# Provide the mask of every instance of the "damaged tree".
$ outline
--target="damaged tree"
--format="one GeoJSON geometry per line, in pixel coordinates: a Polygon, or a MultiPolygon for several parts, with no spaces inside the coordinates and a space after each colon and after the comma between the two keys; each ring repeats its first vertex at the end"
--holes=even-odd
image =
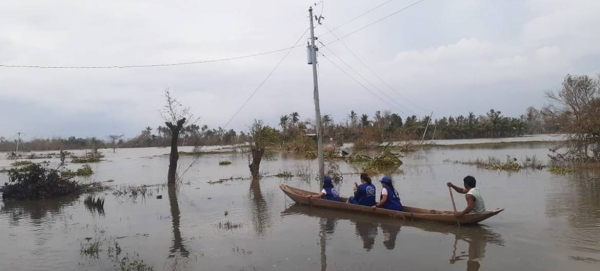
{"type": "Polygon", "coordinates": [[[279,141],[280,137],[278,131],[273,128],[264,125],[262,121],[255,120],[249,132],[251,139],[249,148],[250,152],[248,156],[249,167],[253,180],[259,179],[260,175],[260,170],[259,172],[260,163],[267,147],[271,146],[275,144],[279,141]]]}
{"type": "Polygon", "coordinates": [[[560,91],[547,93],[548,98],[557,104],[546,106],[542,112],[546,119],[558,128],[560,133],[565,134],[567,140],[562,144],[556,148],[566,147],[566,152],[560,153],[556,152],[556,156],[551,157],[555,160],[564,160],[572,162],[596,162],[600,161],[600,114],[600,75],[596,78],[592,78],[586,75],[580,76],[567,75],[564,80],[560,91]]]}
{"type": "Polygon", "coordinates": [[[161,112],[161,115],[171,133],[171,147],[168,174],[168,184],[174,184],[177,179],[177,165],[179,157],[178,150],[178,142],[180,133],[185,126],[186,125],[193,124],[199,120],[194,118],[190,112],[190,108],[184,106],[171,96],[168,88],[165,92],[166,104],[164,108],[161,112]]]}

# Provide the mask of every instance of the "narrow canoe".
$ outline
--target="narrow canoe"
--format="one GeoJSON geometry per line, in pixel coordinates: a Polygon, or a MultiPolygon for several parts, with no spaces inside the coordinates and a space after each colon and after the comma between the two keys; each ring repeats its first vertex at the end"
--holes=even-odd
{"type": "Polygon", "coordinates": [[[505,209],[498,209],[477,214],[468,214],[458,219],[454,217],[454,212],[450,211],[442,211],[429,209],[425,209],[407,206],[403,206],[403,211],[396,211],[379,208],[373,209],[370,207],[347,203],[347,198],[344,198],[339,202],[309,197],[307,196],[319,194],[313,192],[291,187],[280,183],[280,189],[289,197],[294,201],[299,204],[347,211],[358,212],[407,220],[418,220],[427,221],[450,224],[462,224],[460,225],[476,224],[498,214],[505,209]]]}

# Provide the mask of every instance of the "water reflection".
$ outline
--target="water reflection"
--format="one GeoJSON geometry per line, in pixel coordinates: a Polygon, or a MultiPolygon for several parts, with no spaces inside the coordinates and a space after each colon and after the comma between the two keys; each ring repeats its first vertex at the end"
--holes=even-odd
{"type": "Polygon", "coordinates": [[[177,186],[171,183],[168,187],[168,194],[172,221],[173,239],[173,244],[170,249],[170,257],[174,257],[177,251],[183,257],[188,257],[189,253],[184,246],[183,241],[180,230],[180,213],[177,195],[177,186]]]}
{"type": "Polygon", "coordinates": [[[270,215],[268,211],[267,203],[264,198],[261,191],[260,183],[260,179],[255,179],[251,181],[250,190],[250,196],[252,203],[251,207],[252,221],[253,226],[255,231],[257,235],[264,235],[267,229],[271,224],[270,215]]]}
{"type": "MultiPolygon", "coordinates": [[[[376,241],[378,233],[378,228],[380,228],[383,236],[383,244],[387,250],[394,250],[396,247],[396,241],[400,232],[402,227],[410,227],[429,232],[447,235],[449,234],[454,235],[454,246],[447,249],[452,251],[452,255],[449,260],[449,264],[455,264],[466,260],[466,270],[471,271],[479,270],[481,266],[481,262],[486,255],[485,254],[487,244],[504,245],[504,241],[501,235],[484,226],[458,227],[454,225],[447,225],[424,222],[416,222],[400,221],[385,217],[377,218],[377,223],[373,222],[373,217],[362,214],[356,214],[348,212],[343,212],[325,209],[314,208],[307,206],[297,205],[293,205],[281,213],[285,215],[294,214],[299,214],[314,217],[319,217],[323,221],[328,219],[333,221],[344,220],[348,220],[356,224],[356,234],[363,240],[363,248],[368,251],[372,250],[376,241]],[[467,252],[457,256],[457,246],[460,241],[465,243],[469,246],[467,252]]],[[[322,270],[327,265],[322,263],[322,270]]],[[[322,254],[322,259],[327,256],[322,254]]]]}
{"type": "Polygon", "coordinates": [[[550,217],[565,217],[568,224],[572,228],[564,233],[563,241],[569,243],[571,247],[580,252],[597,254],[600,253],[600,236],[598,232],[600,225],[600,183],[600,170],[596,169],[583,169],[576,172],[565,177],[566,180],[558,179],[563,187],[556,190],[556,192],[548,194],[546,202],[546,214],[550,217]]]}
{"type": "Polygon", "coordinates": [[[381,227],[384,238],[383,245],[389,250],[393,250],[395,247],[396,239],[398,234],[399,234],[401,227],[399,224],[381,224],[381,227]]]}
{"type": "Polygon", "coordinates": [[[369,222],[365,222],[357,221],[356,224],[356,234],[361,237],[361,238],[363,242],[363,248],[368,251],[370,251],[373,247],[375,243],[375,239],[378,234],[378,228],[376,223],[369,222]]]}
{"type": "Polygon", "coordinates": [[[21,219],[30,218],[27,222],[33,225],[40,225],[45,222],[53,221],[55,216],[62,214],[62,209],[68,206],[71,206],[79,201],[77,196],[68,196],[54,199],[44,200],[18,201],[4,201],[1,209],[0,207],[0,213],[8,215],[11,226],[18,226],[21,219]],[[45,217],[49,215],[48,219],[45,217]]]}

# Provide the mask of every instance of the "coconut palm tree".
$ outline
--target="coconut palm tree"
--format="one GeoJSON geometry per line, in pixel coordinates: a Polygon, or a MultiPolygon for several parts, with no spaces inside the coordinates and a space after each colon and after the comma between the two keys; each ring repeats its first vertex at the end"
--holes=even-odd
{"type": "Polygon", "coordinates": [[[280,121],[279,125],[281,126],[283,132],[285,133],[289,120],[289,119],[288,115],[284,115],[280,117],[280,121]]]}
{"type": "Polygon", "coordinates": [[[296,125],[299,121],[299,113],[297,112],[293,112],[289,115],[291,116],[291,120],[292,124],[296,125]]]}
{"type": "Polygon", "coordinates": [[[371,121],[368,119],[368,115],[366,114],[362,114],[360,120],[361,125],[364,129],[365,128],[369,126],[370,126],[371,121]]]}

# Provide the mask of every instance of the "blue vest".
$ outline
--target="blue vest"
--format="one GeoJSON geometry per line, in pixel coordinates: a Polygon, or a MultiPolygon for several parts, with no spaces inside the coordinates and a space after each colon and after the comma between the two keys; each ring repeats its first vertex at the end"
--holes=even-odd
{"type": "Polygon", "coordinates": [[[359,184],[358,189],[356,195],[354,199],[354,203],[357,204],[367,206],[372,206],[376,204],[376,188],[373,184],[369,184],[365,183],[360,185],[359,184]]]}
{"type": "Polygon", "coordinates": [[[340,201],[339,192],[334,188],[324,188],[326,195],[324,195],[324,199],[328,200],[339,201],[340,201]]]}
{"type": "MultiPolygon", "coordinates": [[[[395,191],[389,191],[392,190],[387,187],[382,188],[388,191],[387,199],[384,204],[380,207],[385,209],[389,209],[393,210],[402,211],[403,207],[398,196],[395,191]]],[[[380,201],[383,197],[383,193],[380,197],[380,201]]]]}

